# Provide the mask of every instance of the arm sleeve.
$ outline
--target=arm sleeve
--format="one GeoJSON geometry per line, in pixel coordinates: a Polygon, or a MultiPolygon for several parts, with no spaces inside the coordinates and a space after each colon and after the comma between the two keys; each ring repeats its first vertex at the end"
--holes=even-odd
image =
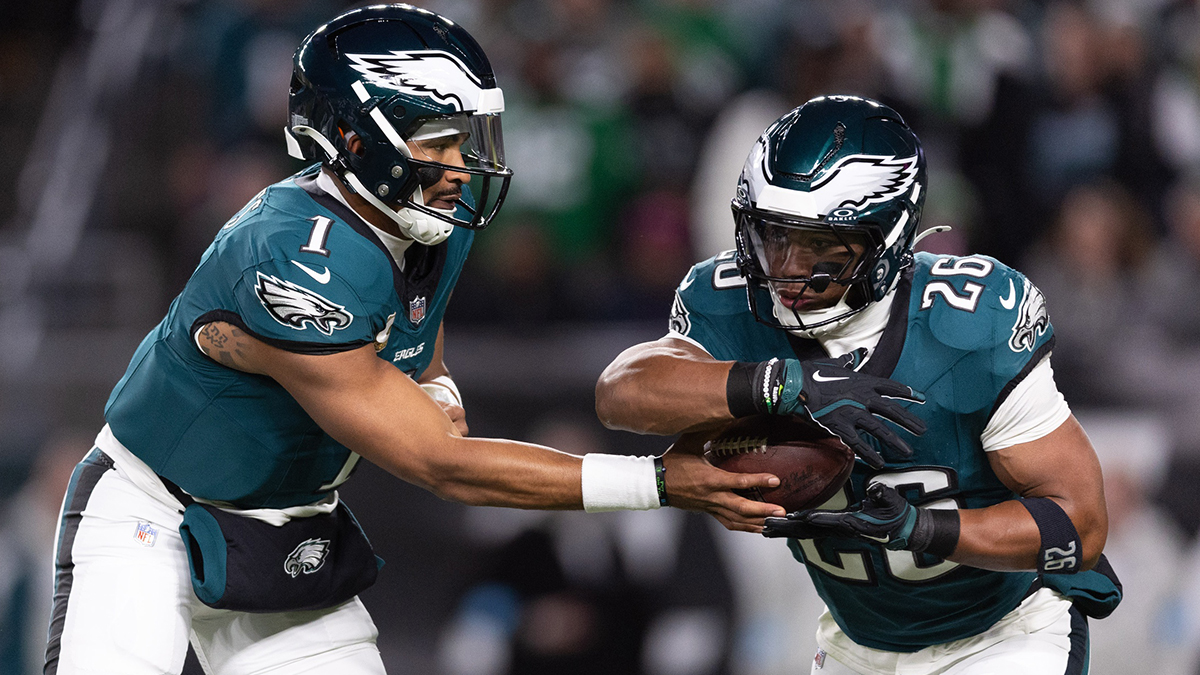
{"type": "Polygon", "coordinates": [[[992,451],[1036,440],[1049,434],[1067,420],[1071,413],[1069,406],[1055,383],[1049,355],[1046,355],[1012,391],[991,417],[981,436],[984,451],[992,451]]]}

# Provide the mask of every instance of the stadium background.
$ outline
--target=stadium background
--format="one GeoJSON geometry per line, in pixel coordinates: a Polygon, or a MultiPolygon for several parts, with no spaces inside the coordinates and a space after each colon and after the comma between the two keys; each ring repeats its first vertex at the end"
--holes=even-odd
{"type": "MultiPolygon", "coordinates": [[[[506,95],[505,146],[516,176],[502,219],[481,235],[446,317],[446,360],[463,391],[473,434],[538,440],[572,452],[658,453],[668,440],[604,431],[592,413],[594,379],[622,347],[664,334],[673,289],[692,262],[733,246],[728,201],[744,156],[767,122],[814,95],[837,92],[874,96],[900,109],[924,141],[931,173],[924,226],[950,224],[954,231],[925,240],[932,251],[988,253],[1023,270],[1045,291],[1060,341],[1054,359],[1058,381],[1103,456],[1112,524],[1107,553],[1126,583],[1127,601],[1110,620],[1094,625],[1093,672],[1196,673],[1200,604],[1194,537],[1200,524],[1200,397],[1193,383],[1200,381],[1200,4],[1192,0],[904,0],[434,0],[419,3],[459,21],[485,46],[506,95]]],[[[218,227],[262,187],[297,170],[281,142],[292,51],[306,32],[350,5],[332,0],[43,0],[0,4],[0,674],[35,672],[47,614],[54,519],[68,473],[102,424],[102,405],[140,338],[159,319],[218,227]]],[[[477,675],[512,673],[778,674],[807,672],[816,602],[805,575],[778,544],[722,531],[706,518],[674,512],[586,515],[471,509],[438,500],[367,465],[343,491],[387,563],[378,585],[363,595],[380,629],[379,644],[390,672],[477,675]]]]}

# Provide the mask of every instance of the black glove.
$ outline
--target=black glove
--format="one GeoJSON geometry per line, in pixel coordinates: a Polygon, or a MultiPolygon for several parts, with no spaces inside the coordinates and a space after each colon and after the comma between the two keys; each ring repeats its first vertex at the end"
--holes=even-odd
{"type": "Polygon", "coordinates": [[[889,379],[858,373],[848,367],[858,365],[862,354],[861,349],[834,360],[805,361],[772,359],[758,365],[754,380],[765,395],[758,398],[762,403],[759,412],[807,417],[815,424],[838,437],[870,466],[877,469],[884,467],[885,461],[859,434],[860,430],[870,434],[901,456],[906,458],[912,454],[912,448],[881,420],[888,419],[917,436],[925,432],[927,426],[922,419],[907,410],[893,399],[923,403],[926,397],[908,386],[889,379]]]}
{"type": "Polygon", "coordinates": [[[807,510],[791,513],[785,518],[767,518],[763,532],[765,537],[783,537],[811,539],[829,537],[853,538],[881,545],[892,550],[926,551],[940,557],[948,557],[958,542],[959,520],[957,510],[937,510],[917,508],[905,500],[896,490],[881,483],[871,483],[867,489],[867,495],[860,505],[849,511],[829,511],[807,510]]]}

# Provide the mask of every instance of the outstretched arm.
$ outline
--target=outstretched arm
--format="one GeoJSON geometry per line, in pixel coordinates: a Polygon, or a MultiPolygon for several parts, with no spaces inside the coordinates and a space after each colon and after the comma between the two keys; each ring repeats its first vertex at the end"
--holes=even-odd
{"type": "MultiPolygon", "coordinates": [[[[462,437],[439,405],[398,369],[376,356],[372,345],[328,356],[297,354],[266,345],[230,324],[214,321],[199,332],[196,340],[207,356],[227,367],[270,377],[286,389],[327,433],[344,445],[397,476],[431,491],[443,498],[470,504],[543,509],[582,509],[582,458],[537,445],[505,440],[462,437]]],[[[741,498],[730,490],[770,485],[775,478],[764,474],[734,474],[714,469],[698,456],[681,454],[666,458],[666,487],[671,505],[693,510],[725,509],[754,520],[777,513],[778,507],[741,498]]]]}

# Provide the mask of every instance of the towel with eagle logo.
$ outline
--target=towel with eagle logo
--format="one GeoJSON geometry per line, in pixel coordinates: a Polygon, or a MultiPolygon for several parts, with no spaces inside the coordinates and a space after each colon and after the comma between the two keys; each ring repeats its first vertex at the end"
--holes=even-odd
{"type": "Polygon", "coordinates": [[[409,247],[401,270],[384,245],[359,216],[316,185],[317,165],[265,189],[223,226],[163,321],[144,339],[106,406],[106,417],[116,438],[155,471],[196,496],[245,508],[281,508],[311,503],[328,494],[351,473],[357,456],[326,434],[284,389],[270,379],[238,372],[203,354],[196,344],[197,332],[213,321],[225,322],[278,349],[321,356],[365,347],[415,379],[430,365],[443,313],[473,240],[473,231],[458,227],[442,245],[409,247]]]}

